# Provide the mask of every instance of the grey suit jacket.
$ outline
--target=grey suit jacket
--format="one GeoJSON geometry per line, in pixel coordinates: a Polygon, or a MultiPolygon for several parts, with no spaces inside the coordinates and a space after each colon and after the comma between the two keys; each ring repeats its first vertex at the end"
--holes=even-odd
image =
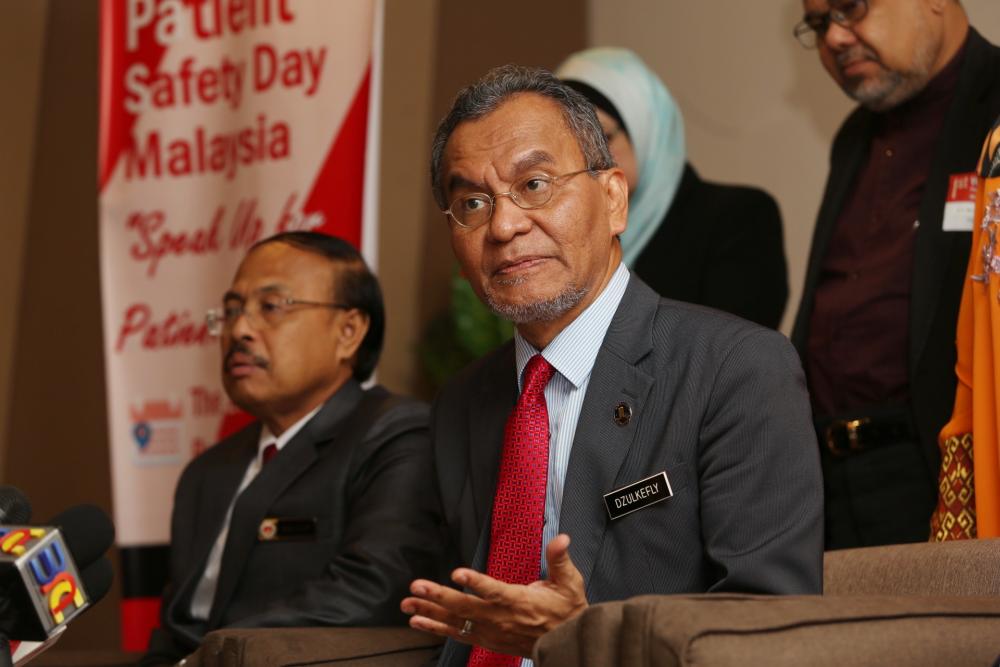
{"type": "MultiPolygon", "coordinates": [[[[821,593],[823,544],[822,483],[815,437],[803,375],[794,349],[781,334],[707,308],[661,299],[633,274],[597,356],[583,405],[567,470],[559,530],[571,536],[570,555],[585,579],[588,600],[592,603],[640,595],[715,591],[788,594],[821,593]],[[662,471],[669,476],[673,497],[612,521],[602,495],[662,471]],[[634,415],[625,426],[618,426],[612,414],[619,403],[629,404],[634,415]]],[[[453,565],[470,564],[485,552],[504,424],[517,396],[513,345],[508,343],[464,371],[443,390],[432,411],[432,437],[453,565]]],[[[464,664],[467,648],[448,644],[442,664],[464,664]]]]}
{"type": "Polygon", "coordinates": [[[406,619],[398,607],[412,579],[440,573],[440,512],[435,491],[425,404],[391,395],[379,386],[364,392],[352,379],[337,392],[237,498],[221,563],[218,583],[208,622],[195,621],[189,614],[191,597],[233,497],[251,459],[256,455],[261,424],[255,423],[209,449],[187,466],[178,483],[173,514],[170,556],[170,584],[163,598],[162,628],[155,632],[143,664],[172,662],[195,649],[204,633],[217,628],[334,625],[403,625],[406,619]],[[264,518],[313,520],[314,530],[295,539],[268,541],[258,535],[264,518]]]}

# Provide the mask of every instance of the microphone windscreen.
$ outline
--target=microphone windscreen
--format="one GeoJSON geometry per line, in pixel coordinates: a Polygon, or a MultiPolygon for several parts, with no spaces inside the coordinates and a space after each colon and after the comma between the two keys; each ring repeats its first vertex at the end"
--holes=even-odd
{"type": "Polygon", "coordinates": [[[23,525],[29,523],[31,516],[31,507],[30,503],[26,497],[20,490],[15,487],[6,485],[0,486],[0,524],[13,525],[23,525]]]}
{"type": "Polygon", "coordinates": [[[46,524],[57,526],[78,568],[82,569],[98,560],[111,546],[114,540],[114,527],[110,519],[104,511],[94,505],[82,504],[70,508],[62,512],[46,524]]]}
{"type": "Polygon", "coordinates": [[[114,574],[110,560],[104,556],[82,569],[81,575],[83,589],[93,605],[107,594],[112,584],[114,574]]]}

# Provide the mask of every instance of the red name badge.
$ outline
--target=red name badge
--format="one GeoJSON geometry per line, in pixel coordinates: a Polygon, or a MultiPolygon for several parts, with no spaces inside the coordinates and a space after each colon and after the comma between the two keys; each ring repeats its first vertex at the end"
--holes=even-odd
{"type": "Polygon", "coordinates": [[[975,202],[979,184],[979,178],[974,172],[960,174],[951,174],[949,181],[949,185],[945,204],[942,227],[943,231],[972,231],[974,220],[975,202]]]}

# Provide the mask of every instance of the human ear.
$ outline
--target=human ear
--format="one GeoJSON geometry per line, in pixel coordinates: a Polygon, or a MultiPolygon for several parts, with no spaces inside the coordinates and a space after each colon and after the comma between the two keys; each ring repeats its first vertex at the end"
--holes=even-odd
{"type": "Polygon", "coordinates": [[[343,312],[335,328],[338,359],[347,360],[352,359],[363,341],[368,331],[370,324],[370,316],[355,308],[343,312]]]}
{"type": "Polygon", "coordinates": [[[954,0],[928,0],[928,4],[931,12],[937,15],[940,15],[944,13],[948,4],[954,2],[954,0]]]}
{"type": "Polygon", "coordinates": [[[610,229],[613,236],[617,236],[623,233],[627,228],[628,208],[628,189],[627,180],[623,171],[617,167],[605,171],[604,186],[610,229]]]}

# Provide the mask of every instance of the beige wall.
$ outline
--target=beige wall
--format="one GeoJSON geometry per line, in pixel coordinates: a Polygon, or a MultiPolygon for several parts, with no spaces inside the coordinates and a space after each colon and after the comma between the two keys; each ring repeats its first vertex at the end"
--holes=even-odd
{"type": "MultiPolygon", "coordinates": [[[[798,1],[767,2],[739,0],[711,0],[695,2],[636,0],[589,0],[590,44],[627,46],[637,51],[662,78],[679,102],[685,117],[689,157],[702,174],[708,179],[757,185],[769,191],[779,202],[784,219],[786,251],[789,261],[791,293],[782,328],[788,333],[797,308],[812,231],[826,176],[830,141],[852,105],[821,69],[815,52],[802,49],[790,34],[803,12],[798,1]]],[[[972,22],[991,42],[1000,43],[1000,3],[995,0],[963,0],[972,22]]]]}

